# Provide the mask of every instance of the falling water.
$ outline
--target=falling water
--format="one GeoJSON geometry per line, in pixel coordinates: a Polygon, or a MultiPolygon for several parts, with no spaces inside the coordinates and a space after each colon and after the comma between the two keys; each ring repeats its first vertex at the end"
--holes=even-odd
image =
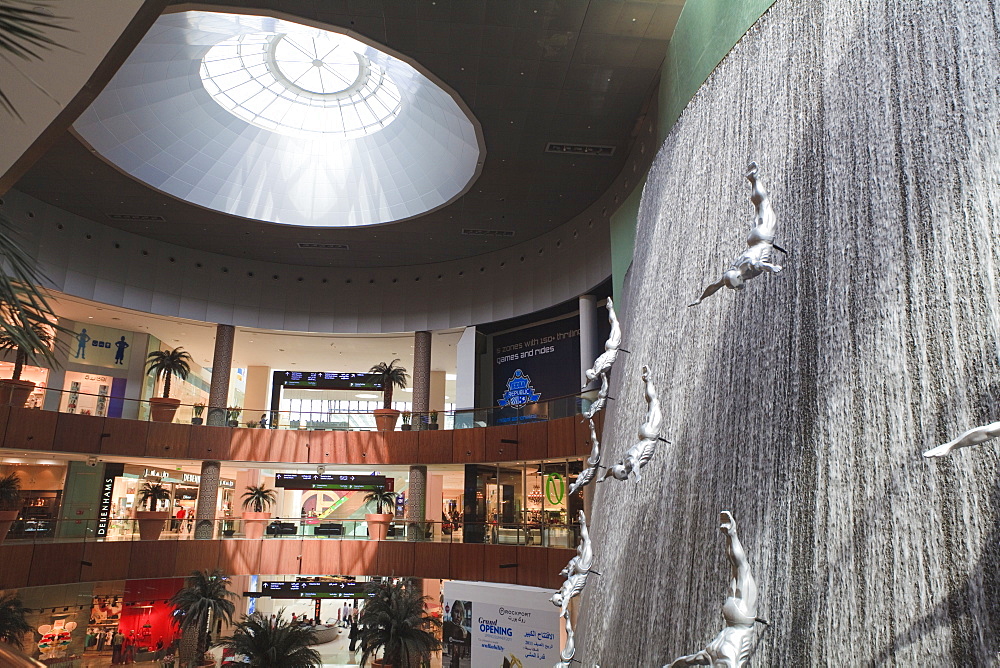
{"type": "Polygon", "coordinates": [[[1000,446],[996,442],[929,461],[920,452],[978,424],[1000,420],[1000,85],[1000,10],[990,0],[778,0],[706,82],[660,149],[643,196],[635,255],[622,310],[626,349],[614,372],[603,464],[611,463],[632,443],[645,411],[639,368],[648,362],[661,392],[666,439],[639,484],[610,481],[597,485],[593,528],[598,572],[583,596],[577,640],[583,667],[658,667],[703,647],[720,629],[729,573],[717,513],[733,511],[761,590],[760,614],[773,623],[757,632],[754,666],[983,666],[997,663],[1000,650],[1000,446]],[[743,249],[753,212],[743,172],[753,158],[778,215],[778,243],[789,251],[782,275],[756,277],[741,294],[724,289],[695,308],[686,307],[743,249]]]}

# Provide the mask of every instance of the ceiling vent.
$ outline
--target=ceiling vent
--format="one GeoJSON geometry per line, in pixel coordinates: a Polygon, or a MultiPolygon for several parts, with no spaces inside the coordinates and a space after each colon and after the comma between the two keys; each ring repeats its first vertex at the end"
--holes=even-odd
{"type": "Polygon", "coordinates": [[[122,221],[147,222],[167,222],[164,217],[157,215],[124,214],[107,214],[110,219],[122,221]]]}
{"type": "Polygon", "coordinates": [[[589,145],[583,145],[549,142],[546,147],[545,152],[552,153],[558,153],[578,155],[588,155],[606,157],[612,157],[615,151],[615,146],[589,145]]]}
{"type": "Polygon", "coordinates": [[[469,229],[467,228],[462,230],[462,235],[477,236],[510,237],[515,236],[515,231],[511,230],[500,230],[478,229],[469,229]]]}
{"type": "Polygon", "coordinates": [[[335,243],[300,242],[299,242],[296,245],[301,249],[319,249],[342,250],[349,250],[349,245],[345,244],[335,243]]]}

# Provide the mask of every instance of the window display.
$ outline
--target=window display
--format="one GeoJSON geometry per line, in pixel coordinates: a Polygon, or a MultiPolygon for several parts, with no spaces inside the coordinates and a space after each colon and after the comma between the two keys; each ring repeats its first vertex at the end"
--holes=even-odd
{"type": "MultiPolygon", "coordinates": [[[[84,415],[109,416],[111,400],[112,395],[122,396],[125,388],[126,379],[102,375],[67,371],[65,375],[64,390],[60,405],[60,412],[74,413],[84,415]],[[112,387],[117,391],[113,393],[112,387]]],[[[121,408],[119,407],[116,415],[110,417],[121,417],[121,408]]]]}

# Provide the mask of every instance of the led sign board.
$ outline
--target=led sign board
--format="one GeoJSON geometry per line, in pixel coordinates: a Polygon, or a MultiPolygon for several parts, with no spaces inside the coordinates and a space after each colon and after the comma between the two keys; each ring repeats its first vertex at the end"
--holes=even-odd
{"type": "Polygon", "coordinates": [[[307,474],[275,473],[275,487],[287,489],[312,490],[318,489],[325,490],[360,490],[369,491],[385,489],[392,491],[392,478],[388,479],[384,476],[344,474],[307,474]]]}
{"type": "Polygon", "coordinates": [[[251,597],[269,597],[275,599],[291,599],[332,598],[349,599],[364,598],[366,583],[362,583],[346,581],[342,582],[333,581],[311,582],[275,582],[265,581],[261,583],[260,592],[249,592],[244,595],[251,597]]]}
{"type": "Polygon", "coordinates": [[[289,388],[323,389],[336,390],[368,390],[382,392],[382,386],[379,375],[366,373],[314,372],[290,371],[275,371],[273,378],[274,384],[289,388]]]}

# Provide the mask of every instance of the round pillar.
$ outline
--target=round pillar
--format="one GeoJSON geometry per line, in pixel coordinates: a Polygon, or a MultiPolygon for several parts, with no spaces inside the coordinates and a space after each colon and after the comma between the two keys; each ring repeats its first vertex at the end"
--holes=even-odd
{"type": "Polygon", "coordinates": [[[232,363],[235,332],[235,327],[231,325],[218,324],[216,334],[213,358],[207,421],[208,426],[226,426],[226,412],[232,363]]]}
{"type": "Polygon", "coordinates": [[[408,540],[425,540],[424,526],[426,514],[427,466],[411,466],[409,470],[409,482],[408,486],[406,511],[405,515],[408,540]]]}
{"type": "Polygon", "coordinates": [[[591,368],[595,360],[600,353],[600,344],[598,340],[597,314],[596,297],[592,295],[580,295],[579,300],[580,346],[580,371],[581,387],[585,387],[590,383],[585,376],[585,371],[591,368]]]}
{"type": "Polygon", "coordinates": [[[212,539],[214,534],[217,502],[221,465],[219,461],[202,461],[197,504],[196,508],[195,539],[212,539]]]}
{"type": "Polygon", "coordinates": [[[412,408],[414,415],[413,423],[416,430],[424,428],[424,416],[429,410],[430,379],[431,363],[431,331],[415,331],[414,336],[414,355],[412,373],[412,408]]]}

